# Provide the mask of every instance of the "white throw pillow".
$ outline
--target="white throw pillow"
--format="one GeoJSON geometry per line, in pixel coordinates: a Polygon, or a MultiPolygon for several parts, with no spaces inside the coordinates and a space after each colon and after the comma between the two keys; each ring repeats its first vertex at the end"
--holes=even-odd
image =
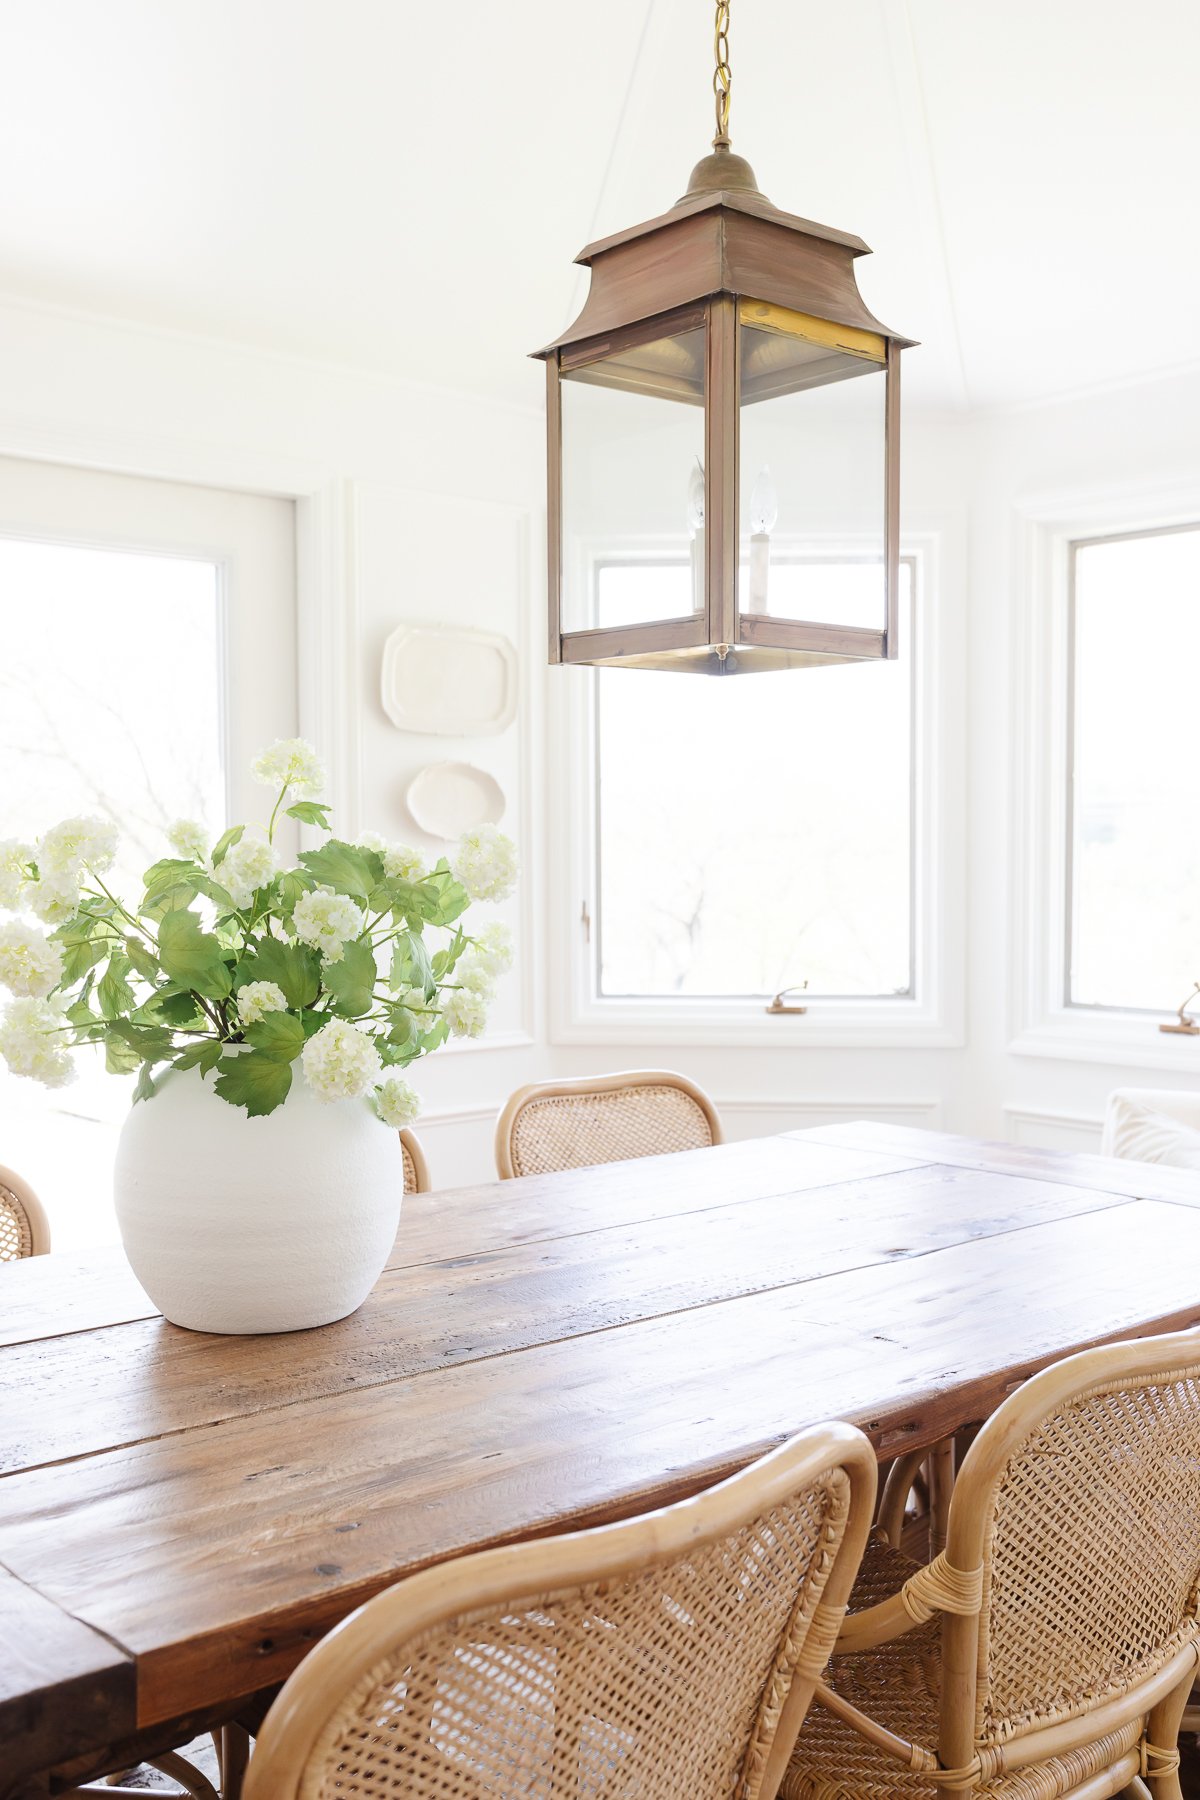
{"type": "Polygon", "coordinates": [[[1200,1170],[1200,1131],[1164,1113],[1126,1107],[1112,1122],[1110,1154],[1130,1159],[1200,1170]]]}

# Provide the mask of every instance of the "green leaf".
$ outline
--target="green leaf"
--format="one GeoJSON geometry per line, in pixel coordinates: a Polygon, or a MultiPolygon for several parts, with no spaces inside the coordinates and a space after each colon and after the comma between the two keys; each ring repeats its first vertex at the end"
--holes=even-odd
{"type": "Polygon", "coordinates": [[[74,1025],[85,1026],[96,1023],[96,1016],[86,1001],[79,999],[67,1009],[65,1016],[69,1023],[74,1025]]]}
{"type": "Polygon", "coordinates": [[[277,1013],[266,1016],[246,1029],[245,1037],[255,1051],[276,1062],[289,1063],[297,1057],[304,1046],[305,1034],[301,1020],[288,1013],[277,1013]]]}
{"type": "Polygon", "coordinates": [[[147,1060],[142,1063],[133,1094],[133,1103],[152,1098],[157,1090],[153,1077],[154,1062],[147,1060]]]}
{"type": "Polygon", "coordinates": [[[331,830],[328,817],[329,805],[310,801],[300,801],[285,809],[287,816],[297,820],[301,823],[317,827],[327,832],[331,830]]]}
{"type": "Polygon", "coordinates": [[[174,1058],[174,1068],[183,1071],[198,1066],[204,1076],[220,1062],[224,1046],[219,1039],[208,1039],[190,1046],[174,1058]]]}
{"type": "Polygon", "coordinates": [[[244,1107],[250,1117],[268,1114],[285,1101],[292,1082],[292,1071],[289,1063],[278,1061],[253,1049],[225,1058],[215,1083],[216,1090],[227,1103],[244,1107]]]}
{"type": "Polygon", "coordinates": [[[245,825],[238,825],[227,830],[219,839],[212,852],[211,863],[214,868],[218,866],[232,846],[241,840],[245,830],[245,825]]]}
{"type": "Polygon", "coordinates": [[[189,876],[176,880],[173,884],[161,887],[146,896],[138,910],[141,916],[157,922],[172,912],[186,910],[201,889],[203,878],[199,870],[194,869],[189,876]]]}
{"type": "Polygon", "coordinates": [[[383,864],[377,853],[352,846],[335,838],[317,849],[300,853],[299,861],[317,881],[335,891],[365,901],[383,879],[383,864]]]}
{"type": "Polygon", "coordinates": [[[123,1036],[109,1032],[105,1038],[105,1065],[107,1072],[117,1074],[131,1073],[138,1069],[143,1060],[140,1050],[129,1043],[123,1036]]]}
{"type": "Polygon", "coordinates": [[[182,858],[165,858],[158,861],[145,871],[143,879],[147,897],[174,885],[182,878],[194,874],[197,866],[192,859],[182,858]]]}
{"type": "Polygon", "coordinates": [[[105,924],[89,915],[82,913],[51,934],[62,950],[63,966],[62,986],[68,987],[97,965],[109,953],[114,937],[105,924]]]}
{"type": "Polygon", "coordinates": [[[395,941],[388,983],[395,992],[413,988],[420,988],[428,1000],[437,993],[429,953],[419,931],[408,930],[400,934],[395,941]]]}
{"type": "Polygon", "coordinates": [[[125,940],[125,948],[129,961],[136,972],[145,980],[153,984],[157,981],[160,972],[159,965],[143,941],[130,934],[125,940]]]}
{"type": "Polygon", "coordinates": [[[155,1006],[159,1016],[171,1027],[188,1027],[198,1020],[208,1023],[198,1009],[193,994],[188,991],[166,991],[156,997],[155,1006]]]}
{"type": "Polygon", "coordinates": [[[336,961],[325,960],[322,971],[323,985],[335,998],[334,1011],[343,1017],[356,1018],[370,1010],[378,974],[374,952],[369,939],[361,938],[344,946],[343,958],[336,961]]]}
{"type": "Polygon", "coordinates": [[[321,966],[318,953],[309,947],[272,938],[264,938],[255,942],[253,952],[241,962],[238,972],[238,986],[250,981],[271,981],[281,989],[290,1008],[298,1010],[312,1004],[319,995],[321,966]]]}
{"type": "Polygon", "coordinates": [[[129,1012],[134,1004],[134,993],[126,977],[130,967],[130,960],[122,951],[114,950],[110,956],[107,969],[97,984],[96,992],[100,1011],[104,1018],[114,1020],[121,1018],[129,1012]]]}
{"type": "Polygon", "coordinates": [[[220,942],[214,934],[203,931],[196,915],[185,910],[167,912],[159,926],[159,956],[164,971],[179,984],[208,997],[222,999],[230,993],[232,984],[220,942]]]}

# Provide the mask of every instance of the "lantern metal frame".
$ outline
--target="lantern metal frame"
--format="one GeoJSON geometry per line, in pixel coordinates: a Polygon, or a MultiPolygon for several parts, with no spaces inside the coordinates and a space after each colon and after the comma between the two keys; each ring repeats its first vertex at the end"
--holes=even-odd
{"type": "Polygon", "coordinates": [[[581,314],[565,334],[535,354],[546,362],[549,621],[550,663],[653,667],[715,674],[892,658],[898,653],[900,351],[913,343],[886,328],[870,313],[857,289],[854,260],[870,251],[862,239],[783,212],[761,194],[748,163],[720,142],[694,171],[687,193],[669,212],[589,245],[575,259],[591,271],[590,290],[581,314]],[[653,393],[655,377],[643,364],[622,369],[612,358],[665,337],[703,328],[704,370],[686,393],[664,373],[659,391],[704,405],[705,482],[704,607],[694,615],[628,625],[565,631],[563,625],[563,445],[562,382],[595,365],[604,384],[653,393]],[[884,371],[884,619],[881,628],[803,622],[739,609],[739,471],[742,404],[861,373],[866,365],[884,371]],[[813,361],[806,377],[764,378],[753,392],[743,365],[743,325],[798,340],[813,361]]]}

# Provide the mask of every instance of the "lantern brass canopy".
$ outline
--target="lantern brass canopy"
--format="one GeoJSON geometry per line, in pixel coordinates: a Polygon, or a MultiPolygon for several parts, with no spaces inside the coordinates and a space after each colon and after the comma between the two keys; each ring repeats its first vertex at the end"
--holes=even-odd
{"type": "Polygon", "coordinates": [[[576,260],[591,270],[590,292],[580,316],[564,335],[536,354],[546,362],[548,438],[549,657],[552,661],[723,674],[893,657],[897,654],[899,547],[899,351],[908,344],[871,315],[858,292],[853,263],[869,249],[862,239],[780,211],[759,190],[751,167],[727,145],[728,83],[723,118],[718,86],[718,135],[677,204],[657,218],[586,246],[576,260]],[[659,564],[670,617],[605,602],[604,571],[659,564]],[[848,561],[874,589],[869,618],[837,603],[835,563],[843,576],[848,561]],[[823,390],[844,382],[855,389],[845,430],[823,390]],[[777,514],[791,529],[774,531],[777,514]]]}

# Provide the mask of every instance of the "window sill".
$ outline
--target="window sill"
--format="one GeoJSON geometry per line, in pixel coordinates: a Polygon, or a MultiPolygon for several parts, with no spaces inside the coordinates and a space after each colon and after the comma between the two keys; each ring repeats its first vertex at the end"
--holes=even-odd
{"type": "Polygon", "coordinates": [[[1009,1051],[1016,1055],[1171,1070],[1194,1079],[1200,1075],[1200,1038],[1159,1032],[1159,1018],[1140,1014],[1090,1013],[1082,1009],[1058,1008],[1019,1032],[1009,1043],[1009,1051]]]}
{"type": "Polygon", "coordinates": [[[765,1001],[696,999],[600,1000],[592,998],[551,1022],[551,1042],[566,1045],[711,1045],[727,1047],[846,1048],[960,1047],[964,1041],[961,1025],[912,1000],[808,1001],[806,1013],[768,1015],[765,1001]]]}

